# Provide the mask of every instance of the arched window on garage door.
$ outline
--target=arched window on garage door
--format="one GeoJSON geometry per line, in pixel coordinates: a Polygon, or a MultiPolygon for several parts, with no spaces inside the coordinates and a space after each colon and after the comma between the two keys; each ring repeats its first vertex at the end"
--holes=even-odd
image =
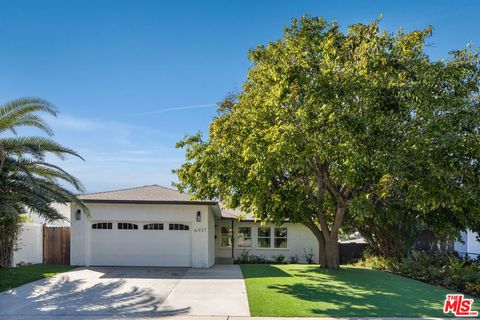
{"type": "Polygon", "coordinates": [[[169,230],[178,230],[187,231],[189,230],[189,226],[184,224],[169,224],[169,230]]]}
{"type": "Polygon", "coordinates": [[[164,228],[164,224],[162,223],[151,223],[149,224],[145,224],[143,227],[144,230],[163,230],[164,228]]]}
{"type": "Polygon", "coordinates": [[[117,228],[118,226],[118,230],[136,230],[138,229],[138,225],[137,224],[129,223],[121,222],[123,223],[118,223],[117,228]]]}
{"type": "Polygon", "coordinates": [[[108,222],[109,223],[105,222],[99,222],[101,223],[96,223],[92,224],[92,229],[112,229],[112,223],[108,222]]]}

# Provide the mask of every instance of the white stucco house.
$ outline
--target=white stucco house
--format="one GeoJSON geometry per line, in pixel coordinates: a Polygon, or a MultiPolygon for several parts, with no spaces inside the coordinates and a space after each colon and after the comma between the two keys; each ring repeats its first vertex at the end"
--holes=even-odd
{"type": "Polygon", "coordinates": [[[454,242],[454,250],[458,252],[462,256],[468,255],[472,259],[480,258],[480,242],[478,239],[478,234],[470,230],[461,232],[462,242],[458,241],[454,242]]]}
{"type": "Polygon", "coordinates": [[[239,219],[240,212],[222,209],[217,201],[200,201],[192,200],[190,195],[180,193],[175,190],[155,185],[141,187],[81,195],[80,197],[89,209],[89,215],[74,205],[70,206],[71,236],[70,261],[72,265],[89,266],[175,266],[201,268],[209,268],[218,261],[231,261],[246,251],[269,259],[273,256],[283,254],[287,259],[295,255],[301,261],[305,262],[305,252],[312,252],[314,261],[318,263],[318,243],[311,231],[300,224],[285,223],[281,226],[267,224],[263,225],[248,216],[239,219]]]}

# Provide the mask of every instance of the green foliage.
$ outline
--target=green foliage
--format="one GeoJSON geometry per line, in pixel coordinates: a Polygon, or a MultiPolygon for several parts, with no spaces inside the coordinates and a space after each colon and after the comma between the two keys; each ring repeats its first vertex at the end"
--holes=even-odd
{"type": "Polygon", "coordinates": [[[288,263],[295,264],[299,263],[299,259],[296,255],[291,257],[288,261],[285,255],[281,254],[276,255],[272,255],[270,259],[268,259],[263,255],[258,255],[252,254],[247,250],[243,250],[235,261],[236,264],[267,264],[271,263],[280,264],[284,264],[288,263]]]}
{"type": "Polygon", "coordinates": [[[314,258],[314,254],[312,249],[311,248],[308,252],[306,249],[303,249],[304,253],[304,257],[307,264],[313,264],[315,263],[314,258]]]}
{"type": "Polygon", "coordinates": [[[350,25],[345,33],[336,23],[329,23],[320,18],[304,17],[294,20],[281,39],[250,51],[251,68],[241,91],[228,97],[219,107],[219,115],[212,121],[206,140],[199,134],[182,139],[176,146],[186,149],[186,161],[176,172],[179,179],[178,188],[192,193],[198,199],[221,198],[228,207],[239,208],[265,221],[281,223],[286,219],[306,224],[319,240],[321,265],[338,268],[337,244],[339,228],[353,228],[373,222],[381,227],[384,220],[401,224],[422,223],[442,237],[456,237],[461,229],[480,230],[480,195],[479,178],[480,132],[479,84],[480,72],[478,53],[468,49],[453,52],[449,60],[433,61],[424,53],[425,40],[431,35],[432,29],[392,33],[380,29],[377,22],[350,25]],[[409,219],[401,219],[398,208],[407,215],[409,219]]]}
{"type": "MultiPolygon", "coordinates": [[[[79,192],[83,189],[81,183],[74,177],[60,167],[46,161],[47,155],[53,155],[63,159],[67,155],[71,155],[81,158],[74,150],[62,146],[49,138],[39,137],[18,137],[16,134],[19,127],[27,126],[37,128],[49,135],[53,135],[52,130],[38,114],[42,112],[55,116],[57,111],[49,102],[36,98],[24,98],[5,103],[0,108],[0,221],[2,221],[2,228],[8,229],[8,233],[17,237],[19,229],[19,216],[26,213],[34,213],[50,221],[65,219],[56,209],[49,205],[53,202],[64,203],[71,202],[78,205],[88,212],[86,208],[72,191],[68,190],[63,184],[69,185],[79,192]],[[8,131],[14,134],[13,138],[4,134],[8,131]]],[[[10,266],[14,240],[0,242],[0,248],[3,257],[0,261],[0,266],[10,266]]]]}
{"type": "Polygon", "coordinates": [[[474,296],[480,297],[480,261],[474,261],[451,254],[438,252],[432,253],[413,251],[411,254],[399,261],[382,257],[374,256],[367,256],[355,265],[359,266],[374,269],[392,272],[425,282],[440,286],[474,296]]]}
{"type": "MultiPolygon", "coordinates": [[[[77,190],[82,190],[82,185],[77,179],[58,166],[45,161],[47,154],[54,155],[62,159],[67,155],[71,155],[82,158],[74,150],[62,146],[49,138],[39,137],[8,137],[0,136],[0,191],[0,211],[2,215],[15,217],[28,211],[33,212],[49,220],[64,219],[55,209],[50,207],[50,202],[57,202],[61,203],[72,202],[84,207],[75,194],[62,186],[60,182],[66,183],[72,186],[77,190]]],[[[43,112],[56,116],[56,108],[45,100],[34,98],[23,98],[6,103],[0,107],[0,134],[10,131],[15,134],[18,127],[29,126],[38,128],[49,135],[53,135],[52,130],[37,113],[43,112]]]]}
{"type": "Polygon", "coordinates": [[[11,266],[13,262],[13,252],[16,247],[16,241],[21,231],[21,227],[23,220],[20,216],[12,217],[8,217],[0,213],[0,266],[11,266]]]}
{"type": "Polygon", "coordinates": [[[298,264],[299,262],[299,257],[296,255],[292,256],[291,256],[289,260],[289,264],[298,264]]]}
{"type": "Polygon", "coordinates": [[[235,263],[240,264],[259,264],[270,263],[270,261],[266,259],[265,255],[260,255],[250,254],[248,250],[244,250],[239,256],[236,260],[235,263]]]}
{"type": "Polygon", "coordinates": [[[281,254],[277,254],[279,255],[273,255],[272,258],[273,262],[277,264],[284,264],[286,263],[286,259],[285,255],[281,254]]]}

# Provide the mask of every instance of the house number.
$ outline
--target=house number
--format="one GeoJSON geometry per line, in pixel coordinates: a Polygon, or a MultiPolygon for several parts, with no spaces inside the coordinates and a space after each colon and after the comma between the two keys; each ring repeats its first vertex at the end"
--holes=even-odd
{"type": "Polygon", "coordinates": [[[194,232],[206,232],[206,228],[196,228],[195,227],[194,232]]]}

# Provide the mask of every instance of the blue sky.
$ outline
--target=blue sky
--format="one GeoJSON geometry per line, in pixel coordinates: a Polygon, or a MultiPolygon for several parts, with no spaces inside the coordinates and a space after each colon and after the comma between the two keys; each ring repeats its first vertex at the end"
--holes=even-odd
{"type": "Polygon", "coordinates": [[[214,105],[229,92],[240,90],[249,66],[247,51],[259,44],[278,39],[292,18],[308,14],[337,20],[343,27],[356,22],[368,22],[383,14],[382,27],[392,31],[400,27],[411,30],[433,25],[435,35],[429,40],[428,53],[435,59],[445,58],[450,50],[463,47],[471,41],[474,47],[480,46],[480,2],[475,1],[251,1],[50,1],[3,1],[0,7],[0,71],[0,103],[22,96],[38,96],[52,101],[62,111],[58,118],[50,121],[56,132],[55,138],[62,143],[79,151],[86,158],[85,162],[69,158],[61,165],[81,179],[89,192],[150,184],[169,186],[175,179],[170,170],[181,166],[184,152],[173,147],[184,135],[206,130],[216,113],[214,105]]]}

